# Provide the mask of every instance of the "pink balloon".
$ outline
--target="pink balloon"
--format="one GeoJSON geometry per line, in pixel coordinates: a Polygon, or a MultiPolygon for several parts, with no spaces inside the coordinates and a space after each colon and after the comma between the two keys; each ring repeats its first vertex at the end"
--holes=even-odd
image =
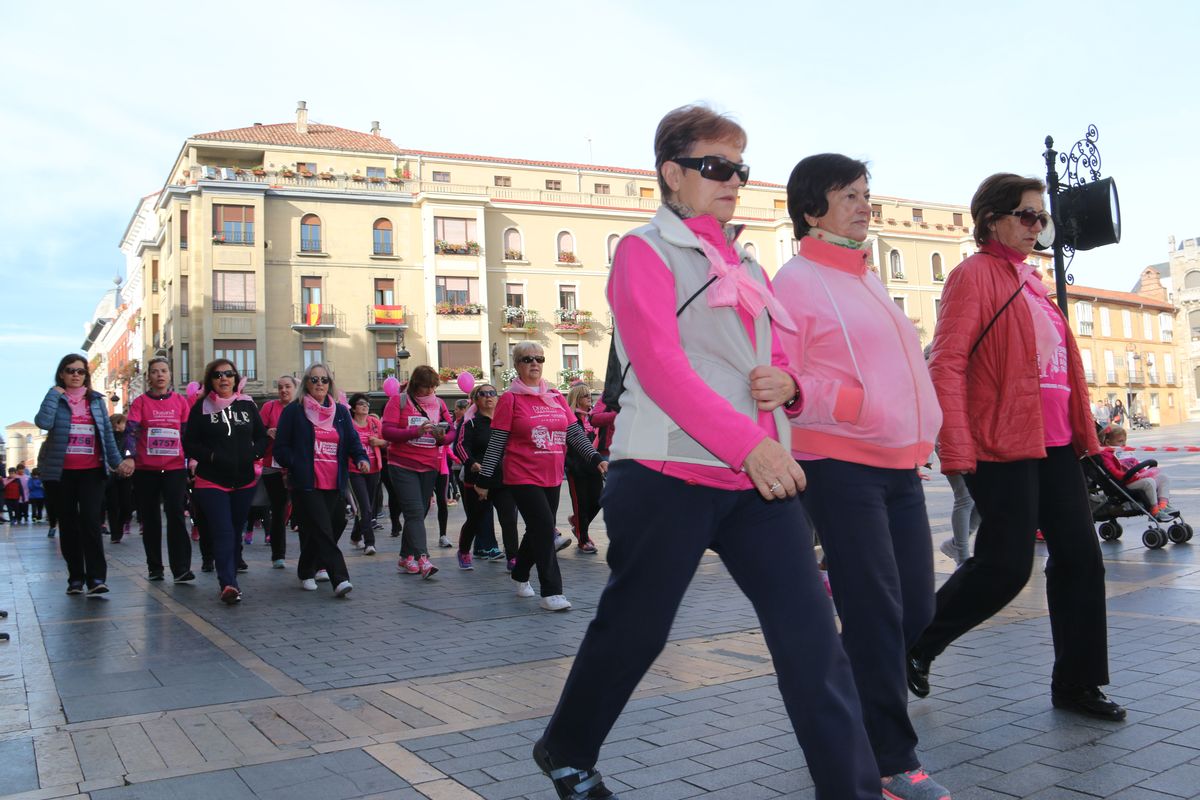
{"type": "Polygon", "coordinates": [[[464,371],[458,374],[457,379],[458,388],[466,394],[470,394],[475,384],[474,376],[469,372],[464,371]]]}
{"type": "Polygon", "coordinates": [[[396,397],[400,392],[400,382],[395,376],[390,376],[383,382],[383,390],[388,397],[396,397]]]}
{"type": "Polygon", "coordinates": [[[193,398],[201,391],[201,385],[197,381],[188,382],[186,389],[186,394],[189,399],[193,398]]]}

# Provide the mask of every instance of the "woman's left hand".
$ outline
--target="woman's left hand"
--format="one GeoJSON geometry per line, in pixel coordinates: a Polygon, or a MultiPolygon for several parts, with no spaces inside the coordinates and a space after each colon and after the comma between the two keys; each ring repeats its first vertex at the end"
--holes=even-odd
{"type": "Polygon", "coordinates": [[[357,467],[360,473],[366,473],[370,471],[370,465],[369,461],[364,459],[358,462],[357,467]]]}
{"type": "Polygon", "coordinates": [[[607,475],[609,465],[607,461],[601,461],[597,466],[598,471],[602,475],[607,475]]]}
{"type": "Polygon", "coordinates": [[[796,395],[797,387],[793,377],[781,369],[771,366],[757,366],[749,374],[751,394],[757,405],[758,409],[762,411],[772,411],[790,400],[796,395]]]}

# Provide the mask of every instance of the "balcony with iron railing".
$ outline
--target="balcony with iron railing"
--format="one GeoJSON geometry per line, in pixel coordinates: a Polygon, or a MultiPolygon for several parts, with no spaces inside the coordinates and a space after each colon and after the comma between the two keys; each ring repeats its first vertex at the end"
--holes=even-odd
{"type": "Polygon", "coordinates": [[[1144,384],[1145,382],[1143,370],[1130,370],[1128,376],[1128,384],[1144,384]]]}
{"type": "Polygon", "coordinates": [[[368,373],[368,383],[370,391],[383,391],[383,385],[389,377],[395,377],[402,383],[408,380],[409,374],[407,370],[402,368],[398,368],[394,370],[372,371],[368,373]]]}
{"type": "MultiPolygon", "coordinates": [[[[442,195],[449,194],[484,197],[494,202],[582,207],[654,213],[660,205],[659,199],[630,195],[603,194],[448,183],[410,179],[353,176],[348,174],[320,173],[307,175],[293,171],[261,171],[260,175],[251,170],[199,166],[191,169],[192,181],[264,184],[271,187],[305,189],[363,194],[442,195]]],[[[787,208],[773,208],[737,205],[734,216],[739,218],[773,221],[788,218],[787,208]]]]}
{"type": "Polygon", "coordinates": [[[374,304],[366,306],[366,329],[372,331],[406,331],[409,327],[407,320],[407,308],[402,305],[374,304]]]}
{"type": "Polygon", "coordinates": [[[294,304],[293,309],[293,320],[291,328],[297,331],[309,331],[343,329],[345,328],[343,316],[334,306],[326,304],[294,304]]]}
{"type": "Polygon", "coordinates": [[[256,302],[254,299],[244,300],[230,300],[214,298],[212,304],[214,312],[252,312],[256,311],[256,302]]]}
{"type": "Polygon", "coordinates": [[[1116,370],[1106,370],[1106,383],[1112,385],[1117,383],[1117,374],[1116,370]]]}
{"type": "Polygon", "coordinates": [[[1093,370],[1085,368],[1085,379],[1087,383],[1095,385],[1096,381],[1095,378],[1095,374],[1093,370]]]}

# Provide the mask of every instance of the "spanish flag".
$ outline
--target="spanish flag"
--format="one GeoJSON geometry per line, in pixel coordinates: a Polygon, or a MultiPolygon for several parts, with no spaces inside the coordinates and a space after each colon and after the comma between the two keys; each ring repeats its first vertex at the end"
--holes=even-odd
{"type": "Polygon", "coordinates": [[[321,324],[321,304],[308,304],[306,307],[306,325],[313,327],[321,324]]]}
{"type": "Polygon", "coordinates": [[[398,305],[374,305],[374,318],[375,324],[384,325],[406,325],[405,310],[404,306],[398,305]]]}

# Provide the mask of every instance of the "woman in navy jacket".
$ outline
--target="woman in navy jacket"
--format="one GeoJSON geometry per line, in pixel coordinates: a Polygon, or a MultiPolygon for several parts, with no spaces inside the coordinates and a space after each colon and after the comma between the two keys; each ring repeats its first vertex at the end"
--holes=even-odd
{"type": "Polygon", "coordinates": [[[89,594],[106,594],[106,562],[100,532],[100,522],[107,468],[125,477],[133,470],[124,466],[111,426],[104,395],[91,389],[89,366],[79,354],[69,354],[61,359],[55,374],[55,385],[47,392],[34,423],[49,434],[39,457],[39,471],[47,486],[47,495],[54,498],[51,518],[58,517],[61,533],[61,553],[68,566],[68,594],[83,594],[85,583],[89,594]]]}
{"type": "Polygon", "coordinates": [[[297,399],[286,407],[280,415],[274,446],[275,460],[288,471],[294,513],[299,521],[301,540],[298,575],[305,590],[316,590],[315,572],[318,565],[328,571],[335,596],[343,597],[352,590],[345,561],[337,543],[346,525],[343,496],[348,483],[348,463],[351,458],[364,473],[369,467],[367,455],[353,426],[349,410],[333,400],[336,390],[331,374],[324,364],[314,363],[308,367],[301,382],[297,399]]]}

